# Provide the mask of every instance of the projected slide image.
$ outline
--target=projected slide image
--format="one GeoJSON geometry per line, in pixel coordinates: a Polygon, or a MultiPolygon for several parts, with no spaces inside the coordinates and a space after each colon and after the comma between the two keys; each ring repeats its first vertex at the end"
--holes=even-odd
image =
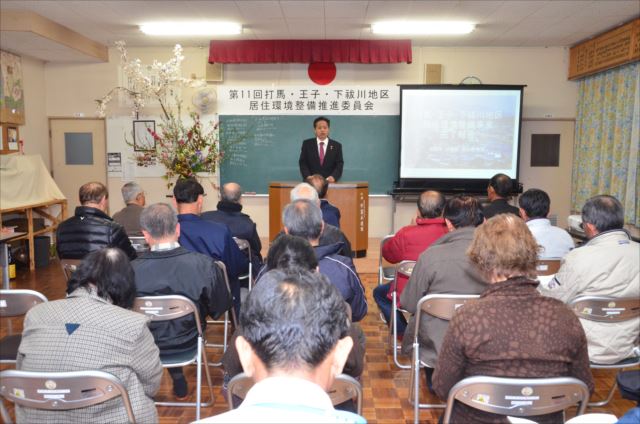
{"type": "Polygon", "coordinates": [[[464,169],[466,174],[475,170],[483,174],[483,170],[512,169],[516,161],[520,97],[509,92],[495,93],[479,92],[471,93],[467,92],[427,93],[422,92],[420,98],[406,98],[403,107],[402,160],[403,175],[413,177],[437,177],[441,169],[451,172],[464,169]]]}

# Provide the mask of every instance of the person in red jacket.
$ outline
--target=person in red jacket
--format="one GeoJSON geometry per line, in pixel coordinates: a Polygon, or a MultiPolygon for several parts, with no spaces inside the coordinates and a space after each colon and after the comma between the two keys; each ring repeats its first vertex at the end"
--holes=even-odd
{"type": "MultiPolygon", "coordinates": [[[[389,240],[383,245],[382,255],[389,263],[398,263],[404,260],[411,260],[416,261],[421,253],[440,237],[448,232],[442,214],[446,198],[438,191],[425,191],[420,196],[417,202],[417,215],[414,222],[410,225],[402,228],[389,240]]],[[[393,282],[376,287],[373,292],[374,299],[383,315],[387,323],[389,323],[392,309],[391,292],[393,282]]],[[[396,321],[399,336],[403,334],[407,324],[402,314],[398,312],[396,321]]],[[[397,283],[397,293],[398,299],[407,282],[407,277],[399,276],[397,283]]]]}

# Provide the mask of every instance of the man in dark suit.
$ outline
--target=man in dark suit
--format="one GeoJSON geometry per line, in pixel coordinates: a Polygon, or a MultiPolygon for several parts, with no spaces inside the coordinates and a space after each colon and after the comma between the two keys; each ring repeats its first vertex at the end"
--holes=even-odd
{"type": "Polygon", "coordinates": [[[511,178],[504,174],[500,173],[495,175],[490,179],[487,191],[490,203],[483,208],[483,213],[486,219],[488,219],[498,214],[509,213],[520,217],[519,210],[518,208],[509,204],[508,202],[513,186],[511,178]]]}
{"type": "Polygon", "coordinates": [[[337,182],[342,175],[343,165],[342,147],[340,143],[334,140],[329,138],[330,121],[325,117],[319,117],[314,120],[314,131],[317,138],[308,139],[303,141],[299,162],[300,171],[303,180],[314,174],[320,174],[330,182],[337,182]]]}

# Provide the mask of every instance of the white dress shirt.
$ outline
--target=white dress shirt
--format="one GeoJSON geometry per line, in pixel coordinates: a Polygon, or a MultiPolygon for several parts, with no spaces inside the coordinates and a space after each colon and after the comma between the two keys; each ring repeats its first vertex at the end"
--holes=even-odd
{"type": "Polygon", "coordinates": [[[574,248],[574,243],[569,233],[562,229],[551,225],[549,219],[543,218],[537,218],[526,221],[526,223],[538,244],[542,246],[542,250],[538,253],[540,258],[563,258],[570,250],[574,248]]]}
{"type": "Polygon", "coordinates": [[[317,144],[317,148],[319,156],[320,156],[320,144],[321,142],[325,144],[323,145],[324,149],[324,153],[326,158],[328,144],[329,142],[329,138],[327,137],[326,139],[322,140],[321,140],[318,138],[316,138],[317,144]]]}

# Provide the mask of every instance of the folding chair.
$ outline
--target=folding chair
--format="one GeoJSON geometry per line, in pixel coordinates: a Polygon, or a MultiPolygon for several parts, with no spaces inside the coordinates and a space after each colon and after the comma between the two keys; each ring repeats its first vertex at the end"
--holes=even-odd
{"type": "MultiPolygon", "coordinates": [[[[580,296],[575,298],[568,303],[569,306],[579,318],[591,321],[606,323],[618,323],[634,319],[640,318],[640,298],[633,297],[623,298],[618,298],[606,296],[594,296],[580,296]]],[[[640,365],[640,355],[637,348],[635,357],[628,358],[613,364],[602,364],[590,362],[590,367],[594,369],[618,369],[618,374],[622,369],[634,366],[640,365]]],[[[617,386],[616,378],[614,383],[611,387],[607,396],[604,400],[589,403],[589,407],[600,407],[608,404],[612,397],[617,386]]]]}
{"type": "Polygon", "coordinates": [[[163,296],[150,296],[136,297],[132,310],[145,314],[150,317],[153,322],[172,320],[193,314],[196,324],[196,329],[198,333],[197,345],[193,350],[186,353],[169,355],[160,353],[160,358],[163,368],[169,368],[182,367],[196,362],[197,370],[196,402],[154,402],[160,406],[196,406],[196,420],[200,420],[200,412],[201,406],[211,406],[214,401],[211,378],[206,355],[204,336],[197,307],[190,299],[180,295],[165,295],[163,296]],[[201,376],[203,366],[206,375],[210,398],[209,402],[201,402],[201,376]]]}
{"type": "Polygon", "coordinates": [[[444,408],[446,404],[419,404],[420,392],[420,367],[426,367],[433,368],[433,366],[420,360],[419,351],[420,347],[419,340],[419,333],[422,313],[426,313],[438,318],[449,321],[451,320],[456,310],[470,300],[477,299],[479,295],[434,294],[433,294],[429,294],[421,298],[417,304],[416,321],[415,329],[413,339],[413,357],[411,371],[412,384],[410,388],[410,402],[412,402],[414,407],[414,423],[419,423],[419,409],[444,408]]]}
{"type": "Polygon", "coordinates": [[[560,267],[561,263],[561,258],[549,258],[545,259],[541,259],[537,261],[536,268],[536,274],[539,276],[550,276],[555,275],[558,271],[560,267]]]}
{"type": "Polygon", "coordinates": [[[81,262],[81,259],[59,259],[62,269],[63,272],[67,281],[71,278],[72,274],[74,273],[81,262]]]}
{"type": "MultiPolygon", "coordinates": [[[[118,378],[108,373],[101,371],[45,372],[36,372],[12,370],[0,371],[0,378],[2,382],[0,389],[0,396],[16,404],[24,407],[44,410],[61,411],[87,407],[99,404],[115,398],[120,397],[126,411],[129,422],[135,423],[135,418],[129,396],[125,387],[118,378]]],[[[1,401],[0,406],[4,422],[10,423],[9,415],[1,401]]]]}
{"type": "Polygon", "coordinates": [[[392,345],[393,359],[396,366],[401,369],[411,369],[411,363],[405,364],[400,363],[398,357],[398,351],[402,347],[398,346],[397,331],[397,313],[408,313],[408,312],[398,307],[398,302],[397,283],[398,275],[402,275],[406,277],[410,277],[416,264],[416,261],[403,261],[396,265],[395,270],[394,280],[391,287],[392,305],[390,328],[390,344],[392,345]]]}
{"type": "Polygon", "coordinates": [[[585,383],[573,377],[566,377],[531,379],[523,378],[508,378],[481,376],[473,376],[462,380],[452,387],[449,393],[443,420],[443,424],[449,424],[453,406],[455,401],[461,402],[468,406],[490,413],[507,416],[526,417],[562,411],[580,402],[577,415],[584,414],[589,396],[589,391],[585,383]]]}
{"type": "MultiPolygon", "coordinates": [[[[222,348],[224,353],[226,352],[230,330],[229,328],[232,321],[234,326],[237,326],[237,319],[234,306],[225,312],[222,320],[215,320],[211,319],[207,320],[207,324],[223,324],[223,340],[222,344],[210,343],[206,342],[206,347],[215,348],[222,348]]],[[[215,261],[216,265],[222,270],[229,295],[231,296],[231,289],[225,264],[221,261],[215,261]]],[[[222,361],[214,363],[211,363],[210,366],[222,366],[222,361]]]]}
{"type": "Polygon", "coordinates": [[[538,260],[536,267],[537,280],[538,280],[541,286],[547,288],[550,282],[554,277],[560,267],[561,262],[561,258],[549,258],[545,259],[538,260]]]}
{"type": "Polygon", "coordinates": [[[386,262],[383,257],[382,252],[383,247],[385,243],[389,241],[395,235],[391,234],[393,235],[388,235],[382,238],[380,244],[378,270],[378,285],[380,285],[393,281],[395,271],[395,267],[391,266],[383,266],[386,262]]]}
{"type": "Polygon", "coordinates": [[[128,237],[130,241],[132,246],[137,253],[140,253],[145,252],[150,250],[150,247],[143,236],[130,236],[128,237]]]}
{"type": "MultiPolygon", "coordinates": [[[[24,315],[34,306],[47,301],[46,297],[37,291],[22,289],[16,289],[12,290],[0,290],[0,317],[14,317],[24,315]]],[[[9,334],[0,340],[0,363],[16,363],[18,348],[21,342],[22,334],[12,334],[12,324],[9,319],[7,327],[9,334]]]]}
{"type": "Polygon", "coordinates": [[[249,265],[248,274],[243,275],[239,276],[239,280],[248,280],[248,290],[251,291],[253,283],[252,264],[252,254],[250,245],[248,241],[244,239],[241,239],[234,237],[234,241],[235,241],[239,249],[243,251],[246,250],[248,255],[249,265]]]}
{"type": "MultiPolygon", "coordinates": [[[[361,385],[357,380],[350,376],[345,374],[339,374],[335,379],[333,384],[327,393],[331,399],[333,406],[337,405],[351,399],[356,398],[356,414],[362,415],[362,389],[361,385]]],[[[227,399],[229,410],[235,409],[233,400],[234,396],[244,400],[247,393],[254,384],[253,379],[245,374],[242,373],[235,376],[229,381],[227,389],[227,399]]]]}

